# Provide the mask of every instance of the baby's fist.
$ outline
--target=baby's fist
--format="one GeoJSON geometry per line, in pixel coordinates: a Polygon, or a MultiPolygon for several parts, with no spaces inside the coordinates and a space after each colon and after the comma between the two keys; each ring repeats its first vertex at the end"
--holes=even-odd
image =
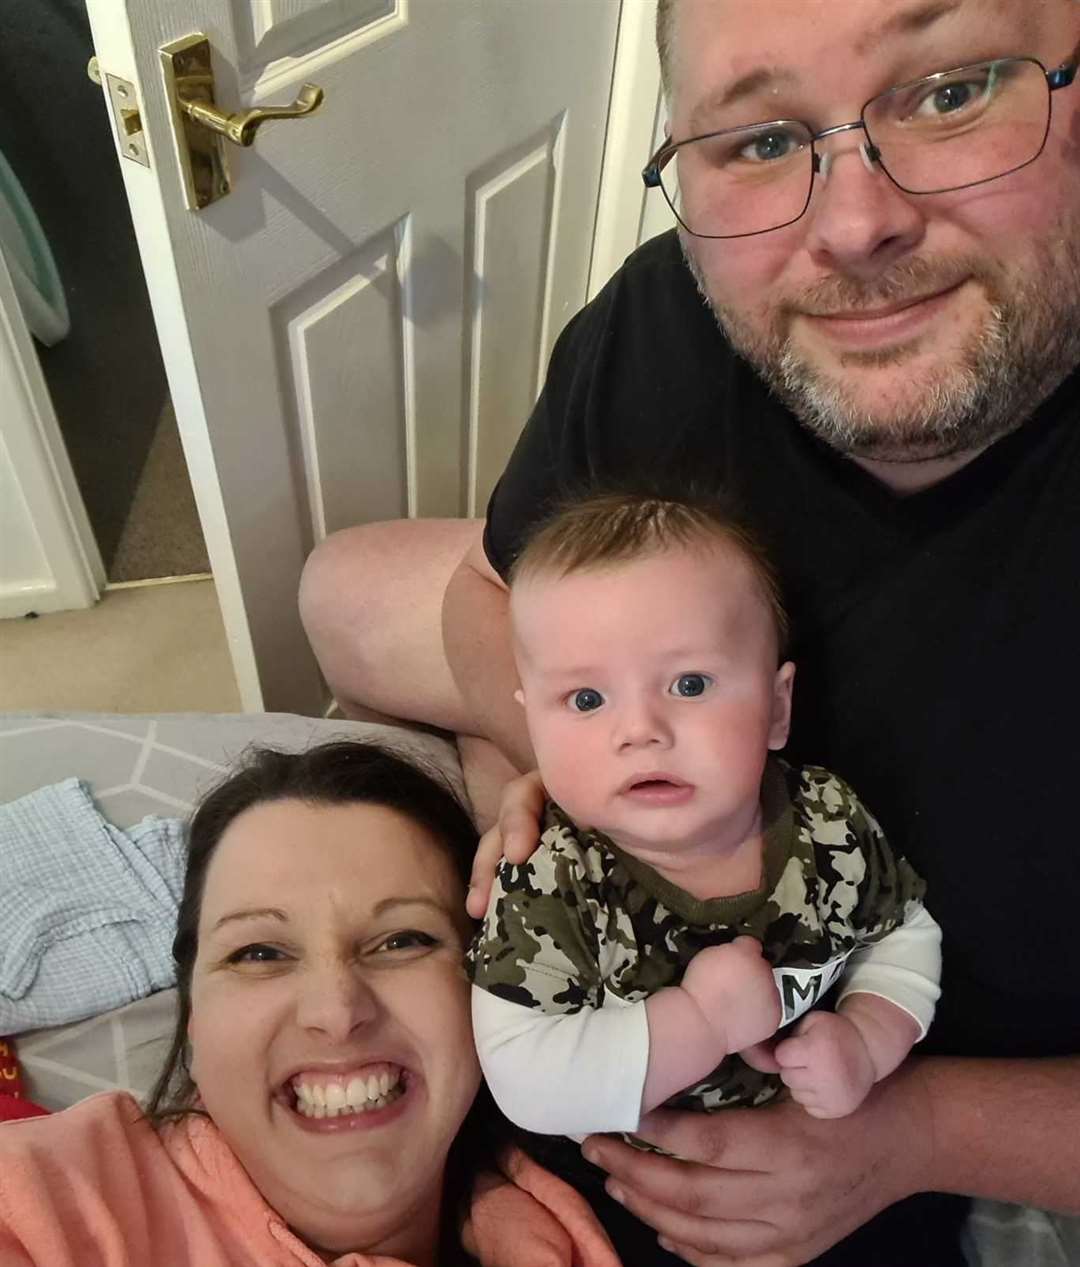
{"type": "Polygon", "coordinates": [[[804,1018],[791,1037],[777,1044],[774,1054],[782,1080],[789,1089],[793,1098],[811,1115],[820,1118],[836,1118],[851,1114],[862,1102],[875,1082],[875,1073],[870,1053],[859,1029],[842,1014],[812,1011],[804,1018]]]}
{"type": "Polygon", "coordinates": [[[707,947],[693,957],[683,977],[682,987],[694,1000],[716,1033],[725,1051],[731,1053],[763,1041],[774,1033],[781,1020],[780,1002],[771,967],[764,958],[760,942],[748,935],[723,945],[707,947]]]}

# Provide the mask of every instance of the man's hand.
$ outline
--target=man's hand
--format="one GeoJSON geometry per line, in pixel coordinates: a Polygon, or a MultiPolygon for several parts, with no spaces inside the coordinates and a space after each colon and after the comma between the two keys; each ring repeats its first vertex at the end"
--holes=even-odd
{"type": "Polygon", "coordinates": [[[481,837],[474,860],[466,902],[467,913],[474,919],[481,919],[485,914],[496,870],[502,857],[515,864],[526,862],[538,846],[545,794],[538,771],[531,771],[508,783],[503,793],[496,823],[481,837]]]}
{"type": "Polygon", "coordinates": [[[791,1092],[791,1097],[815,1118],[835,1118],[849,1115],[862,1103],[876,1079],[874,1063],[866,1042],[857,1026],[845,1015],[813,1010],[798,1025],[792,1036],[777,1044],[774,1053],[781,1079],[791,1092]]]}
{"type": "Polygon", "coordinates": [[[781,1019],[780,1001],[771,968],[763,956],[761,943],[753,937],[741,936],[724,945],[705,947],[690,960],[680,987],[690,995],[717,1036],[718,1046],[717,1062],[724,1055],[763,1041],[774,1033],[781,1019]]]}
{"type": "Polygon", "coordinates": [[[891,1077],[877,1084],[857,1112],[835,1121],[820,1121],[790,1101],[755,1109],[735,1109],[709,1114],[656,1111],[643,1119],[636,1134],[677,1156],[670,1157],[638,1151],[609,1136],[590,1136],[584,1147],[586,1157],[609,1172],[608,1191],[631,1212],[658,1231],[662,1245],[696,1267],[792,1267],[815,1258],[887,1206],[919,1190],[931,1166],[932,1144],[929,1100],[917,1065],[908,1064],[891,1077]]]}

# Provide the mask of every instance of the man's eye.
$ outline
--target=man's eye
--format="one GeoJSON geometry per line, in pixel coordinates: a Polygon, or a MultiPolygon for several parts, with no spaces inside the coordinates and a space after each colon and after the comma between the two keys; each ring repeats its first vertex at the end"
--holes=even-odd
{"type": "Polygon", "coordinates": [[[974,106],[982,104],[993,96],[999,77],[990,71],[981,77],[939,84],[920,99],[912,113],[924,119],[943,119],[961,114],[974,106]]]}
{"type": "Polygon", "coordinates": [[[572,710],[581,713],[591,712],[601,707],[604,701],[601,693],[592,688],[583,688],[574,692],[569,698],[569,705],[572,710]]]}
{"type": "Polygon", "coordinates": [[[792,133],[781,128],[764,130],[756,134],[750,140],[743,143],[738,152],[738,157],[757,163],[767,163],[788,157],[800,147],[800,142],[792,133]]]}
{"type": "Polygon", "coordinates": [[[670,688],[670,693],[676,696],[684,698],[693,698],[703,695],[714,680],[706,674],[696,673],[681,674],[672,684],[670,688]]]}
{"type": "Polygon", "coordinates": [[[417,930],[402,930],[388,936],[379,946],[379,951],[394,951],[409,950],[419,948],[430,948],[438,945],[438,939],[427,933],[417,930]]]}
{"type": "Polygon", "coordinates": [[[269,963],[278,961],[281,957],[281,952],[275,948],[264,944],[253,944],[239,949],[228,956],[228,963],[269,963]]]}

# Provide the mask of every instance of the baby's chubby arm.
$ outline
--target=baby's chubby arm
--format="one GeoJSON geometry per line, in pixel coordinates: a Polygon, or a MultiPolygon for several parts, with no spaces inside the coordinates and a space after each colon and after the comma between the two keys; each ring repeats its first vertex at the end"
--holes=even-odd
{"type": "Polygon", "coordinates": [[[643,1001],[628,1003],[608,994],[603,1008],[587,1006],[576,1012],[551,1015],[473,987],[473,1021],[480,1061],[495,1099],[507,1116],[524,1128],[541,1133],[580,1135],[636,1128],[641,1115],[708,1075],[727,1054],[771,1036],[780,1020],[780,1002],[772,975],[755,938],[742,937],[727,945],[705,948],[690,963],[681,985],[665,988],[643,1001]]]}

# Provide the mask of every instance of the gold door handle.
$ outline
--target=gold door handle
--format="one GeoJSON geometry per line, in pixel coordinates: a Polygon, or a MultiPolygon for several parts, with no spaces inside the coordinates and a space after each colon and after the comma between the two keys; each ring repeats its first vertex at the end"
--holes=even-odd
{"type": "Polygon", "coordinates": [[[292,105],[257,107],[244,111],[228,113],[201,97],[187,94],[198,90],[199,85],[194,84],[195,76],[179,78],[177,85],[179,106],[183,112],[196,122],[235,143],[246,147],[253,143],[257,129],[268,120],[302,117],[315,111],[322,103],[324,96],[323,90],[314,84],[305,82],[292,105]]]}
{"type": "Polygon", "coordinates": [[[324,91],[312,83],[304,83],[293,104],[264,106],[232,112],[220,108],[215,101],[215,88],[209,41],[202,33],[196,33],[162,46],[160,53],[167,95],[170,101],[188,208],[196,210],[202,209],[227,194],[231,188],[223,138],[244,147],[251,145],[259,128],[269,120],[299,118],[313,113],[323,103],[324,91]]]}

